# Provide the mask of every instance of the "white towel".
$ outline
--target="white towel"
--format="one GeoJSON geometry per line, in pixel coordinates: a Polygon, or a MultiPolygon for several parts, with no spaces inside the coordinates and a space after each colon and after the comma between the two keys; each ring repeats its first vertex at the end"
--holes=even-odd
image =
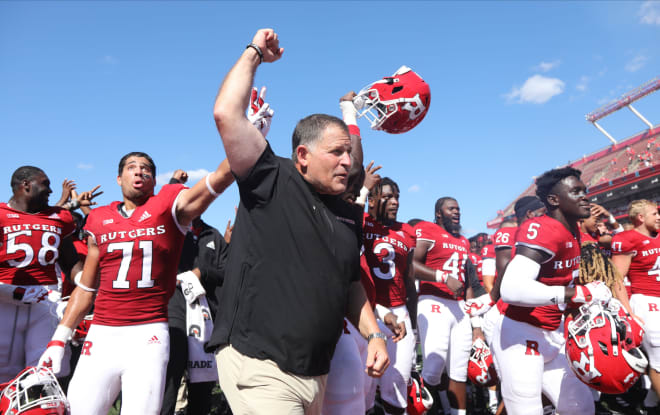
{"type": "Polygon", "coordinates": [[[177,275],[177,280],[180,281],[180,286],[187,303],[191,304],[200,296],[206,293],[203,287],[200,282],[199,278],[191,271],[187,271],[177,275]]]}
{"type": "Polygon", "coordinates": [[[207,300],[205,295],[201,295],[193,302],[187,304],[186,317],[188,349],[188,376],[190,383],[207,382],[218,382],[218,376],[215,355],[204,351],[204,344],[208,341],[213,330],[213,324],[207,300]]]}

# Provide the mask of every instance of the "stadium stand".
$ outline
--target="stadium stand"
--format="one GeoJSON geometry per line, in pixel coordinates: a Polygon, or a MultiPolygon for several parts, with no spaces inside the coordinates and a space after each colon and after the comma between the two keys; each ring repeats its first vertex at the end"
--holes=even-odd
{"type": "MultiPolygon", "coordinates": [[[[611,212],[616,218],[625,221],[627,217],[627,207],[630,201],[643,198],[660,202],[660,124],[617,143],[606,147],[572,162],[566,165],[582,170],[582,180],[588,186],[589,199],[593,202],[601,205],[611,212]]],[[[491,229],[497,229],[502,221],[513,218],[513,208],[516,200],[524,196],[535,194],[536,187],[533,182],[529,187],[517,197],[504,209],[498,212],[498,216],[494,219],[487,222],[487,227],[491,229]]]]}

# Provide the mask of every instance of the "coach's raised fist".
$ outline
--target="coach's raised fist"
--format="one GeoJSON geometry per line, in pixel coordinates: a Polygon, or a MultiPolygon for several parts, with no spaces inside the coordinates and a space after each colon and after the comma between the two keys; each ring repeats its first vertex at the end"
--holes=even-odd
{"type": "Polygon", "coordinates": [[[277,33],[275,33],[273,29],[267,28],[258,30],[251,42],[258,47],[263,55],[261,57],[263,62],[273,62],[277,60],[282,56],[284,49],[279,47],[279,39],[277,33]]]}

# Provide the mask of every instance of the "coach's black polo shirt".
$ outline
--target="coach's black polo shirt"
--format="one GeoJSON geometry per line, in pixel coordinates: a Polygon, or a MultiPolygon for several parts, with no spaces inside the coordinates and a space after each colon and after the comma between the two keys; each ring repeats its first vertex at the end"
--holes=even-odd
{"type": "Polygon", "coordinates": [[[351,282],[359,280],[360,219],[351,205],[335,196],[320,195],[306,182],[290,160],[275,156],[268,145],[250,173],[238,182],[241,200],[230,245],[223,289],[213,333],[206,348],[210,349],[229,343],[242,354],[256,358],[273,360],[284,371],[299,375],[312,376],[327,374],[334,349],[342,330],[348,302],[348,293],[351,282]]]}

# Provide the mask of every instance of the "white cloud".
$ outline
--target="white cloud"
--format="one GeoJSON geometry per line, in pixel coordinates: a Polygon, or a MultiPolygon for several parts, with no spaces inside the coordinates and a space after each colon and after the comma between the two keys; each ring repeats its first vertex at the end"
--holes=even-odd
{"type": "Polygon", "coordinates": [[[92,164],[80,163],[77,166],[78,169],[86,170],[90,170],[94,167],[92,164]]]}
{"type": "Polygon", "coordinates": [[[647,1],[642,4],[638,13],[640,17],[640,22],[644,24],[660,25],[660,3],[653,1],[647,1]]]}
{"type": "Polygon", "coordinates": [[[590,80],[590,78],[586,76],[581,76],[581,77],[578,84],[576,85],[576,89],[583,92],[586,91],[587,87],[588,87],[588,83],[590,80]]]}
{"type": "Polygon", "coordinates": [[[119,63],[119,60],[115,57],[111,55],[106,55],[101,58],[101,63],[109,65],[115,65],[119,63]]]}
{"type": "Polygon", "coordinates": [[[648,59],[646,56],[642,55],[637,55],[629,62],[625,65],[625,70],[631,72],[635,72],[642,68],[645,64],[648,59]]]}
{"type": "Polygon", "coordinates": [[[507,94],[505,96],[508,101],[516,101],[519,103],[529,103],[542,104],[550,100],[551,98],[564,92],[565,87],[565,83],[561,80],[557,78],[551,78],[536,74],[526,80],[522,87],[515,87],[507,94]]]}
{"type": "Polygon", "coordinates": [[[560,62],[560,60],[553,60],[555,61],[547,62],[543,61],[537,65],[534,69],[535,70],[543,72],[547,72],[559,66],[560,62]]]}
{"type": "MultiPolygon", "coordinates": [[[[198,181],[203,178],[211,172],[205,169],[198,169],[196,170],[192,170],[186,171],[188,175],[188,180],[187,185],[194,185],[198,181]]],[[[161,173],[156,176],[156,181],[157,185],[163,185],[168,183],[172,177],[175,171],[169,171],[167,172],[161,173]]]]}
{"type": "Polygon", "coordinates": [[[189,181],[191,184],[196,182],[203,178],[210,173],[208,170],[204,169],[198,169],[196,170],[191,170],[187,172],[189,177],[189,181]]]}
{"type": "Polygon", "coordinates": [[[408,192],[413,193],[419,192],[421,189],[421,188],[418,184],[414,184],[408,188],[408,192]]]}

